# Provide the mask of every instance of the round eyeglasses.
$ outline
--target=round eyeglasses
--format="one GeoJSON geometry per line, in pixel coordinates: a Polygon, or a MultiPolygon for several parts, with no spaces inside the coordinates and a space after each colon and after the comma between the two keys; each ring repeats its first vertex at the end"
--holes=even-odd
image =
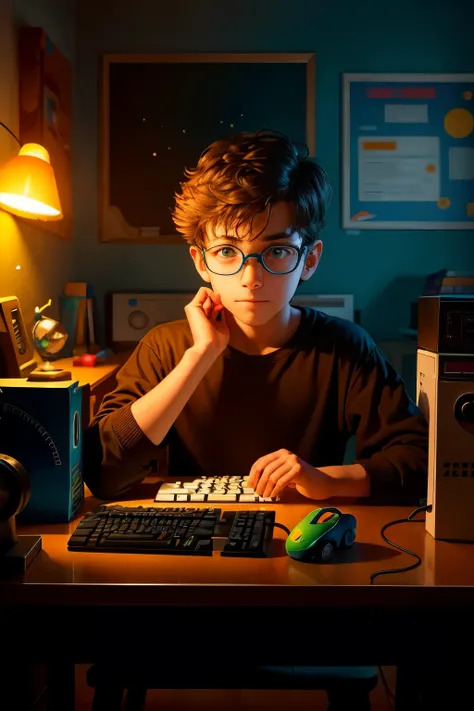
{"type": "Polygon", "coordinates": [[[238,247],[227,244],[221,244],[202,250],[203,259],[209,271],[218,275],[229,276],[238,273],[249,259],[254,258],[270,273],[280,275],[291,273],[297,268],[307,247],[295,247],[290,245],[270,246],[261,253],[253,253],[245,255],[238,247]]]}

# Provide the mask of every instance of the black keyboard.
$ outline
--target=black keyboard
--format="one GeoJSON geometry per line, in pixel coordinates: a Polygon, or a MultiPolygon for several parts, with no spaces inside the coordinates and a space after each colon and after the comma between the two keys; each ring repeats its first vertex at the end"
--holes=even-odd
{"type": "Polygon", "coordinates": [[[224,556],[249,557],[268,557],[270,554],[270,548],[273,535],[273,531],[275,520],[275,511],[237,511],[234,516],[231,528],[228,535],[228,539],[221,553],[224,556]]]}
{"type": "Polygon", "coordinates": [[[96,511],[86,514],[70,537],[67,546],[69,551],[153,553],[212,556],[216,539],[226,538],[221,556],[253,557],[269,557],[275,519],[275,511],[227,511],[223,513],[220,508],[130,507],[101,505],[96,511]]]}

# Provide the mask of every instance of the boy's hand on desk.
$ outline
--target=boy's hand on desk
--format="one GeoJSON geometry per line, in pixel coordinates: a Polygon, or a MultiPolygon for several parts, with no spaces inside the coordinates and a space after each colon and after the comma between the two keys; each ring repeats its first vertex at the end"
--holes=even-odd
{"type": "Polygon", "coordinates": [[[249,488],[253,488],[258,495],[266,498],[278,496],[286,486],[295,487],[302,494],[311,498],[320,499],[330,498],[333,481],[331,477],[312,466],[287,449],[281,449],[259,458],[251,467],[247,484],[249,488]]]}

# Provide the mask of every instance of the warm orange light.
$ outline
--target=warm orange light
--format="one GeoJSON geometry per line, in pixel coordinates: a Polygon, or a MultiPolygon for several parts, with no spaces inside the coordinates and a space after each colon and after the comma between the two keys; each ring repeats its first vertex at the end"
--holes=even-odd
{"type": "Polygon", "coordinates": [[[18,155],[10,160],[0,168],[0,207],[14,214],[24,217],[42,220],[58,220],[62,218],[62,212],[54,172],[50,162],[48,151],[39,144],[27,143],[21,147],[18,155]]]}

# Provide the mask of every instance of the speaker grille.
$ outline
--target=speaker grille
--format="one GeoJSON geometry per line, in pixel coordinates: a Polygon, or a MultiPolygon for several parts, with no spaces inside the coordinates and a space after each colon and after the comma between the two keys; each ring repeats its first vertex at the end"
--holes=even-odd
{"type": "Polygon", "coordinates": [[[16,343],[19,352],[22,356],[26,351],[26,349],[22,332],[21,327],[21,322],[18,308],[13,308],[11,312],[12,325],[16,343]]]}
{"type": "Polygon", "coordinates": [[[443,462],[442,466],[443,468],[443,477],[464,478],[470,477],[474,478],[474,462],[466,462],[456,461],[454,462],[443,462]]]}

